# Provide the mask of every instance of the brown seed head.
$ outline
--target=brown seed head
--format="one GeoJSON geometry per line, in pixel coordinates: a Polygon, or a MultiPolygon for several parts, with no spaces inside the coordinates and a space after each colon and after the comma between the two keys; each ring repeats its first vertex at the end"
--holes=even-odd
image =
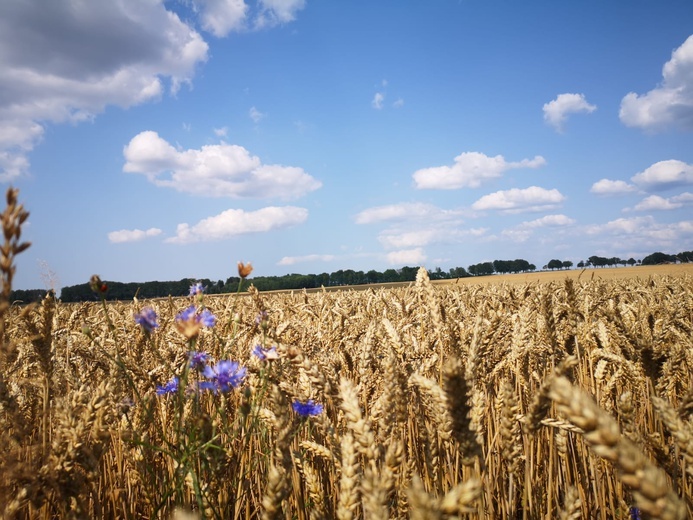
{"type": "Polygon", "coordinates": [[[253,269],[253,268],[250,262],[249,262],[245,264],[241,262],[238,262],[238,271],[239,275],[241,278],[245,278],[250,275],[253,269]]]}

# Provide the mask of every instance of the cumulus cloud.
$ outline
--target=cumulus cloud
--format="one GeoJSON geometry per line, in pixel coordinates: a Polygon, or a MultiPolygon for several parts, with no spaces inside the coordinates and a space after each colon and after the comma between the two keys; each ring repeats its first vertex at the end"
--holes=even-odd
{"type": "Polygon", "coordinates": [[[170,89],[175,92],[181,84],[190,81],[197,65],[207,59],[208,46],[200,35],[160,1],[123,0],[118,2],[101,1],[81,2],[44,2],[40,0],[24,0],[20,2],[0,2],[0,148],[0,176],[6,180],[25,173],[29,166],[26,155],[40,140],[46,123],[78,122],[92,119],[110,105],[129,107],[159,98],[166,91],[165,79],[170,83],[170,89]]]}
{"type": "Polygon", "coordinates": [[[379,92],[374,95],[373,101],[372,99],[371,104],[374,109],[381,110],[383,107],[384,98],[384,94],[383,94],[379,92]]]}
{"type": "Polygon", "coordinates": [[[224,126],[225,127],[218,128],[214,128],[213,130],[215,134],[219,137],[226,137],[228,133],[228,127],[224,126]]]}
{"type": "Polygon", "coordinates": [[[108,233],[108,238],[111,243],[120,243],[141,241],[147,238],[158,236],[162,233],[162,230],[157,228],[152,228],[145,230],[136,229],[132,230],[119,230],[108,233]]]}
{"type": "Polygon", "coordinates": [[[589,113],[593,112],[597,107],[588,103],[583,94],[569,93],[565,93],[557,96],[557,98],[543,105],[544,120],[553,127],[556,131],[561,132],[563,125],[569,114],[580,113],[580,112],[589,113]]]}
{"type": "Polygon", "coordinates": [[[223,37],[228,35],[232,31],[242,29],[245,25],[248,7],[243,0],[195,0],[199,10],[199,16],[202,27],[207,31],[218,37],[223,37]]]}
{"type": "Polygon", "coordinates": [[[357,224],[368,224],[386,221],[422,220],[435,220],[459,217],[463,213],[458,210],[443,210],[433,205],[422,203],[400,203],[369,208],[359,213],[354,217],[357,224]]]}
{"type": "Polygon", "coordinates": [[[293,265],[298,263],[313,262],[328,262],[334,260],[334,255],[330,255],[310,254],[311,255],[297,256],[285,256],[276,264],[283,266],[293,265]]]}
{"type": "Polygon", "coordinates": [[[562,226],[568,226],[574,224],[575,220],[562,214],[556,214],[552,215],[548,215],[534,220],[521,223],[520,226],[528,228],[555,227],[562,226]]]}
{"type": "Polygon", "coordinates": [[[590,190],[590,192],[600,195],[608,196],[609,195],[618,195],[630,193],[636,191],[636,187],[621,180],[617,180],[601,179],[593,184],[590,190]]]}
{"type": "Polygon", "coordinates": [[[320,187],[321,183],[300,168],[287,166],[262,164],[259,158],[252,155],[243,147],[224,143],[216,145],[208,145],[198,149],[191,149],[179,151],[153,131],[145,131],[134,137],[124,149],[125,164],[123,168],[125,172],[145,174],[148,180],[158,186],[170,187],[178,191],[202,196],[242,198],[269,198],[276,197],[286,199],[297,198],[320,187]]]}
{"type": "Polygon", "coordinates": [[[404,100],[401,98],[399,98],[392,104],[393,108],[401,108],[403,105],[404,107],[404,100]]]}
{"type": "Polygon", "coordinates": [[[246,211],[238,209],[229,209],[218,215],[204,219],[192,226],[186,223],[182,223],[177,226],[176,236],[166,240],[166,242],[184,244],[198,242],[223,240],[245,234],[254,233],[261,233],[294,226],[305,222],[308,217],[308,210],[304,208],[289,206],[283,207],[266,207],[256,211],[246,211]]]}
{"type": "MultiPolygon", "coordinates": [[[[676,196],[668,198],[664,198],[658,195],[652,195],[647,197],[638,203],[632,210],[637,211],[652,211],[650,210],[661,211],[672,210],[677,209],[689,204],[693,203],[693,193],[686,192],[676,196]]],[[[627,208],[623,211],[630,211],[630,208],[627,208]]]]}
{"type": "Polygon", "coordinates": [[[507,170],[518,168],[537,168],[546,164],[545,158],[536,155],[533,159],[524,159],[518,162],[507,162],[502,155],[491,157],[479,152],[465,152],[455,157],[453,166],[444,166],[425,168],[417,171],[412,175],[417,189],[457,189],[465,187],[475,188],[480,186],[485,181],[499,177],[507,170]]]}
{"type": "Polygon", "coordinates": [[[562,214],[549,215],[533,220],[523,222],[516,226],[502,231],[500,235],[515,242],[524,242],[531,238],[535,229],[547,227],[556,228],[566,227],[575,224],[575,220],[562,214]]]}
{"type": "Polygon", "coordinates": [[[671,200],[657,195],[651,195],[639,202],[633,209],[636,211],[665,210],[670,210],[679,208],[684,204],[672,202],[671,200]]]}
{"type": "Polygon", "coordinates": [[[476,210],[501,210],[507,213],[515,213],[533,211],[541,211],[556,208],[566,198],[556,189],[549,190],[536,186],[532,186],[525,189],[513,189],[495,192],[484,196],[472,204],[472,208],[476,210]]]}
{"type": "Polygon", "coordinates": [[[693,184],[693,165],[677,160],[664,160],[656,163],[631,178],[633,182],[644,189],[655,191],[678,187],[693,184]]]}
{"type": "Polygon", "coordinates": [[[387,260],[390,265],[402,265],[415,266],[423,264],[426,260],[427,256],[421,248],[393,251],[387,254],[387,260]]]}
{"type": "Polygon", "coordinates": [[[622,100],[619,115],[621,120],[626,126],[657,130],[668,128],[681,128],[687,130],[693,130],[693,35],[690,35],[682,45],[673,51],[671,58],[664,66],[662,74],[663,78],[659,85],[645,94],[639,95],[633,92],[628,93],[622,100]]]}
{"type": "Polygon", "coordinates": [[[693,238],[693,220],[670,223],[659,223],[651,216],[641,216],[643,217],[620,218],[601,225],[588,226],[585,231],[594,243],[600,242],[606,245],[612,245],[616,239],[619,245],[625,249],[650,251],[658,249],[672,249],[681,250],[686,248],[693,238]]]}

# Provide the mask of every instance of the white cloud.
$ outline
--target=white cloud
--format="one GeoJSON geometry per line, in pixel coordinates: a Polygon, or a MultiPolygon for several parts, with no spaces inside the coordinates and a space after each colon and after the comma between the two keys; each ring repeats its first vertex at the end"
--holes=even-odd
{"type": "Polygon", "coordinates": [[[415,266],[423,264],[426,261],[427,257],[421,248],[393,251],[387,254],[387,260],[390,265],[401,265],[415,266]]]}
{"type": "Polygon", "coordinates": [[[108,238],[111,243],[120,243],[140,241],[148,238],[157,236],[161,234],[163,230],[156,228],[151,228],[144,231],[139,229],[129,230],[119,230],[108,233],[108,238]]]}
{"type": "Polygon", "coordinates": [[[334,260],[334,255],[329,255],[309,254],[311,255],[297,256],[285,256],[276,264],[281,266],[293,265],[298,263],[313,262],[328,262],[334,260]]]}
{"type": "Polygon", "coordinates": [[[404,107],[404,100],[401,98],[399,98],[391,105],[395,108],[401,108],[403,105],[404,107]]]}
{"type": "Polygon", "coordinates": [[[371,104],[374,109],[380,110],[383,108],[384,96],[382,93],[379,92],[374,95],[373,101],[372,99],[371,104]]]}
{"type": "Polygon", "coordinates": [[[225,127],[218,128],[214,128],[213,130],[216,136],[221,137],[226,137],[228,133],[228,127],[224,126],[225,127]]]}
{"type": "Polygon", "coordinates": [[[659,223],[651,216],[641,216],[643,217],[620,218],[601,225],[586,226],[585,233],[590,236],[593,243],[598,244],[613,245],[616,240],[622,249],[645,251],[651,251],[659,249],[669,249],[684,250],[691,247],[693,236],[693,221],[681,221],[673,223],[659,223]]]}
{"type": "Polygon", "coordinates": [[[631,178],[633,182],[644,189],[657,191],[680,186],[693,184],[693,165],[688,164],[678,160],[664,160],[656,163],[631,178]]]}
{"type": "Polygon", "coordinates": [[[159,1],[124,0],[117,2],[44,2],[40,0],[24,0],[20,2],[0,2],[0,136],[0,176],[6,180],[25,173],[28,169],[27,153],[35,146],[42,135],[45,123],[79,122],[92,119],[110,105],[129,107],[159,98],[165,90],[164,79],[169,78],[173,92],[193,77],[196,65],[206,60],[208,47],[200,35],[159,1]]]}
{"type": "Polygon", "coordinates": [[[590,190],[590,192],[600,195],[619,195],[629,193],[636,191],[636,187],[621,180],[617,180],[601,179],[593,184],[590,190]]]}
{"type": "Polygon", "coordinates": [[[588,103],[585,98],[584,94],[568,93],[557,95],[557,98],[543,105],[544,120],[553,127],[557,131],[562,132],[562,126],[569,114],[584,112],[589,113],[593,112],[597,107],[588,103]]]}
{"type": "Polygon", "coordinates": [[[385,221],[419,220],[420,221],[445,218],[455,218],[460,216],[463,212],[456,210],[443,210],[433,205],[421,203],[401,203],[399,204],[387,205],[369,208],[359,213],[354,217],[357,224],[368,224],[385,221]]]}
{"type": "Polygon", "coordinates": [[[295,20],[297,13],[304,8],[306,4],[305,0],[259,0],[260,11],[256,18],[255,25],[258,28],[270,27],[290,22],[295,20]]]}
{"type": "Polygon", "coordinates": [[[688,192],[684,192],[679,195],[671,197],[669,200],[674,203],[689,204],[693,203],[693,193],[688,192]]]}
{"type": "Polygon", "coordinates": [[[247,212],[239,209],[229,209],[218,215],[207,218],[200,221],[192,227],[185,222],[177,226],[176,236],[166,240],[166,242],[183,244],[206,241],[217,241],[251,233],[260,233],[294,226],[305,222],[308,217],[308,210],[304,208],[289,206],[283,207],[266,207],[256,211],[247,212]]]}
{"type": "Polygon", "coordinates": [[[254,106],[250,108],[249,112],[249,116],[256,124],[260,122],[262,119],[266,117],[266,114],[261,112],[254,106]]]}
{"type": "Polygon", "coordinates": [[[536,155],[532,160],[527,159],[517,162],[507,162],[502,155],[490,157],[478,152],[465,152],[455,157],[453,166],[445,166],[426,168],[418,170],[412,175],[417,189],[457,189],[465,187],[477,188],[485,181],[494,178],[500,177],[502,173],[510,169],[521,168],[536,168],[546,164],[545,158],[536,155]]]}
{"type": "Polygon", "coordinates": [[[670,210],[679,208],[684,204],[672,202],[671,200],[657,195],[651,195],[639,202],[633,209],[636,211],[665,210],[670,210]]]}
{"type": "Polygon", "coordinates": [[[525,189],[513,189],[502,191],[498,191],[484,196],[472,204],[472,208],[476,210],[502,210],[508,213],[513,213],[529,211],[539,211],[551,209],[557,207],[566,198],[556,189],[549,190],[536,186],[532,186],[525,189]]]}
{"type": "Polygon", "coordinates": [[[672,127],[677,127],[689,130],[693,129],[693,36],[691,34],[681,46],[673,51],[671,59],[664,65],[662,74],[663,78],[659,86],[642,95],[630,92],[622,100],[619,115],[621,120],[626,126],[657,130],[672,127]]]}
{"type": "Polygon", "coordinates": [[[562,214],[546,215],[546,216],[530,221],[525,221],[514,227],[502,231],[500,235],[515,242],[524,242],[533,236],[535,229],[547,227],[556,228],[566,227],[575,224],[575,220],[562,214]]]}
{"type": "Polygon", "coordinates": [[[248,7],[243,0],[194,0],[199,9],[199,17],[203,28],[217,37],[223,37],[228,35],[231,31],[243,29],[245,24],[248,7]]]}
{"type": "Polygon", "coordinates": [[[320,187],[321,183],[305,172],[301,168],[277,165],[264,165],[257,156],[252,156],[243,146],[224,144],[204,146],[200,149],[177,150],[154,131],[145,131],[134,137],[124,149],[125,164],[123,168],[125,172],[145,174],[148,180],[158,186],[171,187],[178,191],[204,196],[242,198],[246,197],[261,198],[269,198],[276,197],[286,199],[297,198],[320,187]]]}
{"type": "Polygon", "coordinates": [[[553,227],[574,225],[575,220],[562,214],[555,214],[553,215],[548,215],[534,220],[521,223],[520,226],[528,228],[553,227]]]}
{"type": "MultiPolygon", "coordinates": [[[[689,204],[693,203],[693,193],[686,192],[673,197],[666,198],[656,195],[652,195],[647,197],[638,203],[632,210],[637,211],[664,210],[672,210],[677,209],[689,204]]],[[[631,211],[631,208],[625,208],[624,211],[631,211]]]]}

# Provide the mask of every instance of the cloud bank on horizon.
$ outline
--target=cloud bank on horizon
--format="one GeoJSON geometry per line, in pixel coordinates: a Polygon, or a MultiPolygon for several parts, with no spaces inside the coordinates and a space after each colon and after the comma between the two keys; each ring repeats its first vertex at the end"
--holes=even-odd
{"type": "MultiPolygon", "coordinates": [[[[96,268],[139,279],[188,276],[194,258],[205,250],[203,267],[224,274],[235,259],[221,259],[223,250],[252,247],[253,263],[268,272],[298,265],[307,271],[416,264],[459,266],[497,258],[570,255],[575,260],[594,254],[641,256],[657,248],[675,252],[693,248],[693,150],[685,144],[693,131],[693,37],[679,20],[693,8],[683,3],[670,13],[642,6],[631,30],[600,31],[599,44],[630,56],[611,68],[610,54],[590,55],[583,24],[610,24],[624,14],[616,7],[590,3],[603,17],[571,21],[540,38],[516,26],[513,6],[496,22],[515,31],[517,45],[508,46],[485,35],[484,6],[445,5],[408,10],[391,1],[375,8],[368,19],[353,6],[327,6],[303,0],[238,0],[45,2],[28,0],[0,4],[0,178],[28,192],[26,206],[38,208],[29,228],[35,243],[53,242],[42,225],[65,229],[64,247],[40,246],[37,253],[64,272],[62,277],[73,284],[96,268]],[[72,250],[80,236],[102,236],[102,249],[74,262],[72,250]],[[439,20],[440,31],[415,38],[400,23],[439,20]],[[154,265],[128,258],[128,249],[161,260],[168,272],[158,276],[154,265]],[[652,26],[648,48],[637,39],[638,29],[652,26]],[[55,200],[69,202],[48,213],[55,200]],[[468,24],[466,32],[453,30],[456,23],[468,24]]],[[[24,285],[40,285],[29,265],[24,285]]],[[[548,23],[552,15],[538,11],[533,14],[548,23]]]]}

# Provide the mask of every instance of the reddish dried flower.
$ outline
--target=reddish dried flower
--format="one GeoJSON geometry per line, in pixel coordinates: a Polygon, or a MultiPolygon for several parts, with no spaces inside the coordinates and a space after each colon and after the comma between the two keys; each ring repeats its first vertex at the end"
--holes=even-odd
{"type": "Polygon", "coordinates": [[[253,268],[250,262],[246,264],[242,263],[243,262],[238,262],[238,271],[239,275],[241,278],[245,278],[250,275],[253,269],[253,268]]]}

